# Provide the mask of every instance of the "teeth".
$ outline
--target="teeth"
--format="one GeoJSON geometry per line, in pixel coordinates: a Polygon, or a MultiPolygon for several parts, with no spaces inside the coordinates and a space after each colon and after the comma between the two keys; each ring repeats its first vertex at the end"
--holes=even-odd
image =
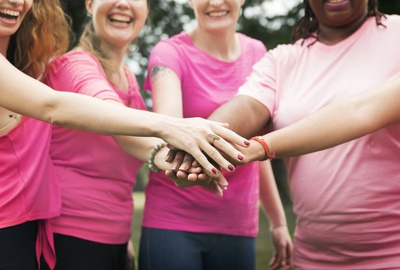
{"type": "Polygon", "coordinates": [[[126,22],[130,22],[131,20],[132,19],[128,16],[122,15],[112,15],[110,18],[115,21],[126,22]]]}
{"type": "Polygon", "coordinates": [[[340,3],[346,1],[344,0],[329,0],[326,2],[333,3],[340,3]]]}
{"type": "Polygon", "coordinates": [[[20,12],[6,9],[0,9],[0,13],[11,16],[15,16],[16,17],[20,15],[20,12]]]}
{"type": "Polygon", "coordinates": [[[218,12],[211,12],[210,11],[209,16],[214,17],[222,16],[227,14],[227,12],[225,11],[220,11],[218,12]]]}

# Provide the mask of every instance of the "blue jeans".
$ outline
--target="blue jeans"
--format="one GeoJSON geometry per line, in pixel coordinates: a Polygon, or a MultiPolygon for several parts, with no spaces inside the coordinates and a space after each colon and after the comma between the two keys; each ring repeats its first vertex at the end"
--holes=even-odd
{"type": "Polygon", "coordinates": [[[239,270],[255,270],[255,238],[219,234],[203,233],[195,233],[179,231],[149,228],[143,227],[141,237],[139,255],[139,270],[239,270]]]}

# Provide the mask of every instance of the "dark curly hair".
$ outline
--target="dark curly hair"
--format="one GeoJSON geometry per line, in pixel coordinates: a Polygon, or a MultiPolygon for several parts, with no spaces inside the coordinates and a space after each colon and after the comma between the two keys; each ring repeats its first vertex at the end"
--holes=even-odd
{"type": "MultiPolygon", "coordinates": [[[[303,17],[295,24],[292,34],[291,38],[291,42],[293,43],[300,39],[305,39],[311,37],[315,37],[314,33],[318,30],[319,26],[314,14],[309,3],[309,0],[304,0],[303,4],[305,13],[303,17]]],[[[368,0],[368,11],[367,16],[370,17],[375,16],[377,25],[383,25],[381,21],[382,17],[386,16],[378,10],[378,0],[368,0]]]]}
{"type": "Polygon", "coordinates": [[[43,75],[51,59],[62,54],[67,50],[69,41],[69,25],[58,0],[34,0],[31,8],[26,15],[16,33],[11,36],[7,52],[7,59],[17,68],[31,77],[38,78],[43,75]]]}

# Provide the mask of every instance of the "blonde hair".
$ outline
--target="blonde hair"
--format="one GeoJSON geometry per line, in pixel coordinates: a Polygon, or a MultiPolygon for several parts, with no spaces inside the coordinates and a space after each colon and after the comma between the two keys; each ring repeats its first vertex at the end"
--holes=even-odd
{"type": "Polygon", "coordinates": [[[108,51],[101,39],[96,33],[94,27],[93,22],[91,19],[86,25],[84,29],[80,38],[78,46],[84,50],[94,55],[100,63],[103,68],[106,75],[108,79],[111,83],[115,84],[118,82],[114,82],[111,75],[117,71],[106,52],[108,51]]]}
{"type": "Polygon", "coordinates": [[[10,42],[7,54],[7,58],[19,69],[25,73],[35,78],[39,77],[44,74],[51,58],[56,57],[66,52],[68,48],[69,38],[69,24],[58,0],[34,0],[32,7],[23,20],[19,29],[15,34],[11,36],[10,42]]]}

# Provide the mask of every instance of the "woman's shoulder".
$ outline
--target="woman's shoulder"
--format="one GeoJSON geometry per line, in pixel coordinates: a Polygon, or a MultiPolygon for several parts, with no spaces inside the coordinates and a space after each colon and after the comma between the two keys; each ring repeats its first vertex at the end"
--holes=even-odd
{"type": "Polygon", "coordinates": [[[58,57],[51,61],[50,66],[51,69],[55,69],[60,68],[67,65],[74,65],[78,64],[85,65],[83,64],[92,65],[100,65],[100,64],[96,57],[92,54],[88,52],[82,50],[76,49],[74,49],[58,57]]]}
{"type": "Polygon", "coordinates": [[[394,14],[390,15],[385,15],[381,20],[382,24],[386,26],[393,25],[395,27],[400,25],[400,15],[394,14]]]}

